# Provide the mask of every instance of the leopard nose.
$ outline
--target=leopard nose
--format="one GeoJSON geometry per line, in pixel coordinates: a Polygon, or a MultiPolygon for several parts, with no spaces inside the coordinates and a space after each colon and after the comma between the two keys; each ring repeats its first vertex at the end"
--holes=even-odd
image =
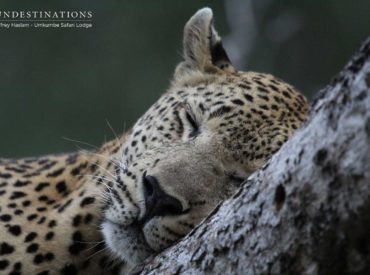
{"type": "Polygon", "coordinates": [[[176,215],[183,213],[183,208],[181,202],[177,199],[165,193],[161,188],[156,177],[149,175],[144,175],[143,179],[144,195],[146,211],[145,215],[145,219],[149,220],[151,218],[155,216],[176,215]]]}

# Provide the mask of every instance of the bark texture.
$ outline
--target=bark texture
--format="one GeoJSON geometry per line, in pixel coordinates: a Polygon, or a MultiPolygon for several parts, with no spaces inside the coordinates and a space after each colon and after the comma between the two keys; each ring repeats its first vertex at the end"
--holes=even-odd
{"type": "Polygon", "coordinates": [[[204,273],[213,274],[370,274],[370,39],[368,39],[343,70],[326,88],[322,90],[312,104],[309,116],[305,124],[260,171],[253,174],[233,197],[219,205],[208,218],[179,243],[158,255],[136,271],[145,274],[200,274],[204,273]]]}

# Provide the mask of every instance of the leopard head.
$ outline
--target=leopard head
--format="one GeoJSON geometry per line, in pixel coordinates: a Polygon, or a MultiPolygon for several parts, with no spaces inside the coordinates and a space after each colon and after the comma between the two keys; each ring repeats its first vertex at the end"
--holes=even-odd
{"type": "Polygon", "coordinates": [[[251,72],[235,71],[222,45],[221,39],[214,28],[212,9],[204,8],[195,13],[186,24],[184,30],[183,50],[184,59],[177,67],[169,90],[137,121],[121,149],[114,158],[119,160],[114,182],[106,191],[107,200],[102,227],[102,233],[109,248],[115,255],[132,266],[141,262],[152,253],[160,251],[169,246],[185,235],[212,211],[219,202],[232,194],[245,178],[265,163],[282,145],[300,125],[304,118],[307,108],[307,100],[291,86],[270,75],[251,72]]]}

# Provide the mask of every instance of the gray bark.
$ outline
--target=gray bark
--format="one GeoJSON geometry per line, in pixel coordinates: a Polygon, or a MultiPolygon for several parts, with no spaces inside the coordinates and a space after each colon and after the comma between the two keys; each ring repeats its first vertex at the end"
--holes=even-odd
{"type": "Polygon", "coordinates": [[[150,260],[137,271],[147,274],[199,274],[203,273],[220,274],[370,274],[370,37],[342,71],[326,88],[322,90],[312,104],[309,116],[305,124],[262,169],[253,174],[233,197],[219,205],[204,222],[178,243],[150,260]]]}

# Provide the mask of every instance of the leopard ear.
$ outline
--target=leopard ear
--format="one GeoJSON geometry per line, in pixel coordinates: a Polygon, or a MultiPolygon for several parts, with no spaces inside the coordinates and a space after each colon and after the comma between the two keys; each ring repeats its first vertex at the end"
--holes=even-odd
{"type": "Polygon", "coordinates": [[[235,70],[231,64],[227,54],[222,45],[221,39],[213,25],[213,11],[209,8],[204,8],[197,11],[186,24],[184,28],[183,47],[184,62],[179,67],[186,70],[217,71],[234,72],[235,70]]]}

